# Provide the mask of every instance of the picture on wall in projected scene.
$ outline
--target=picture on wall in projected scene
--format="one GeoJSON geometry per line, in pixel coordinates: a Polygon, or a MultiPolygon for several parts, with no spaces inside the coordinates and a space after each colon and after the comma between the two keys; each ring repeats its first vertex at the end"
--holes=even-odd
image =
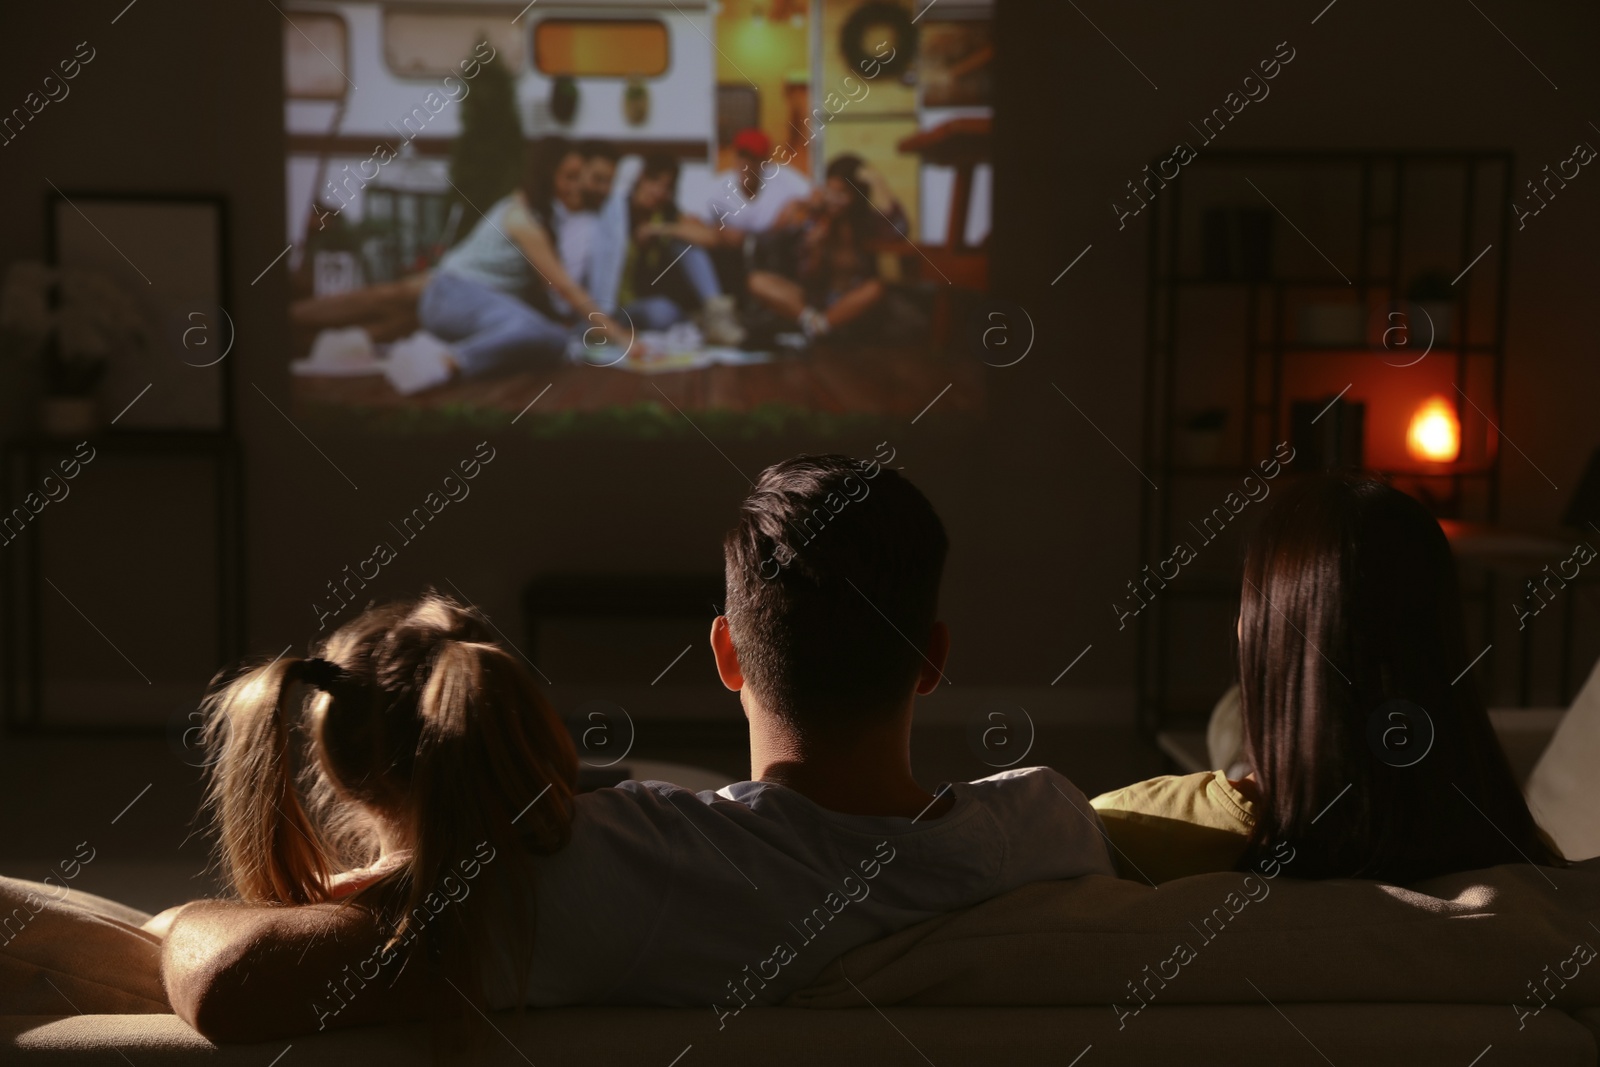
{"type": "Polygon", "coordinates": [[[524,425],[554,432],[581,425],[617,427],[700,411],[752,422],[846,415],[911,415],[952,382],[940,412],[982,411],[983,360],[973,358],[965,327],[987,302],[991,188],[992,0],[951,0],[919,15],[910,0],[682,0],[678,3],[420,5],[361,0],[284,3],[287,252],[271,269],[289,273],[290,372],[296,414],[355,426],[524,425]]]}

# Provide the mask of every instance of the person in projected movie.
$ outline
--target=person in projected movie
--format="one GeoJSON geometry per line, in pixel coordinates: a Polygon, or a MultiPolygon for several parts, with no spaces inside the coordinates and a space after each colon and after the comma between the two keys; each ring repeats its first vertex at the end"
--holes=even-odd
{"type": "Polygon", "coordinates": [[[631,237],[620,285],[619,300],[640,329],[663,329],[688,318],[689,312],[698,309],[703,338],[712,345],[737,345],[745,339],[745,331],[736,320],[734,298],[724,293],[707,247],[715,244],[717,232],[701,221],[682,213],[676,204],[680,164],[675,156],[656,152],[646,158],[629,194],[629,230],[631,237]]]}
{"type": "Polygon", "coordinates": [[[780,165],[773,158],[771,138],[759,128],[747,128],[736,134],[731,145],[737,162],[735,166],[716,175],[714,190],[706,205],[706,217],[711,238],[706,243],[711,247],[740,248],[748,235],[764,233],[772,229],[783,211],[793,203],[807,198],[812,192],[810,183],[793,167],[780,165]]]}
{"type": "Polygon", "coordinates": [[[419,352],[418,358],[433,360],[433,366],[415,368],[411,379],[423,389],[447,380],[455,373],[474,375],[520,363],[560,357],[575,334],[623,352],[633,343],[633,331],[613,316],[627,242],[626,206],[614,194],[615,150],[599,141],[576,145],[553,137],[534,146],[524,185],[495,203],[462,242],[441,258],[419,300],[418,313],[422,327],[450,345],[447,353],[419,352]]]}
{"type": "Polygon", "coordinates": [[[908,216],[879,173],[857,155],[840,155],[828,165],[825,184],[806,199],[789,204],[773,223],[768,260],[775,268],[752,271],[747,282],[751,298],[784,321],[798,325],[809,343],[833,333],[856,334],[883,323],[873,321],[889,290],[879,275],[874,243],[904,240],[908,226],[908,216]]]}

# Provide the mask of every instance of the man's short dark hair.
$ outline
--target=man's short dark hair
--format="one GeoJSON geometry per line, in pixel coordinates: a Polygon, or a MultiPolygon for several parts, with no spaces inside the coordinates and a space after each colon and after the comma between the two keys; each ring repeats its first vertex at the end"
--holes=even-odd
{"type": "Polygon", "coordinates": [[[818,725],[893,713],[913,692],[936,617],[939,584],[949,541],[937,513],[918,489],[893,469],[839,455],[802,455],[768,467],[742,505],[738,524],[725,536],[726,614],[745,681],[765,708],[796,723],[818,725]]]}
{"type": "Polygon", "coordinates": [[[681,165],[678,157],[672,154],[663,152],[648,153],[644,158],[640,177],[645,179],[669,175],[675,185],[679,177],[681,165]]]}
{"type": "Polygon", "coordinates": [[[614,164],[618,161],[620,154],[615,144],[611,142],[598,139],[581,140],[575,148],[585,161],[597,158],[603,159],[614,164]]]}

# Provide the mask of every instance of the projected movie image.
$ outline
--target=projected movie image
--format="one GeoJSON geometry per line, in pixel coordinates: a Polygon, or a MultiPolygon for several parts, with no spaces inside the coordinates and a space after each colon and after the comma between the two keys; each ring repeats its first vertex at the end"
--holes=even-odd
{"type": "Polygon", "coordinates": [[[401,424],[520,421],[561,427],[598,414],[620,423],[664,413],[742,418],[913,414],[949,383],[942,409],[981,411],[983,365],[969,353],[965,328],[988,291],[992,47],[990,4],[943,0],[935,6],[879,0],[680,0],[673,4],[289,3],[284,26],[292,390],[300,414],[401,424]]]}

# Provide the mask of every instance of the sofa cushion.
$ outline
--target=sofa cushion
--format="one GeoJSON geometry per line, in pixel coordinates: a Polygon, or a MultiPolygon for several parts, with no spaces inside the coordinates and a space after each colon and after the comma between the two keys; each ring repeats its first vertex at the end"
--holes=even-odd
{"type": "Polygon", "coordinates": [[[1103,877],[1031,885],[962,912],[942,916],[847,953],[786,1003],[808,1007],[846,1007],[868,998],[878,1005],[1097,1005],[1118,1014],[1184,1003],[1430,1002],[1495,1005],[1512,1033],[1554,1008],[1600,1006],[1600,964],[1591,948],[1600,944],[1600,865],[1569,869],[1505,866],[1433,879],[1408,888],[1354,880],[1307,882],[1234,873],[1205,874],[1152,886],[1103,877]]]}
{"type": "Polygon", "coordinates": [[[0,1010],[16,1014],[45,1014],[69,1010],[92,1013],[166,1013],[170,1010],[159,975],[161,940],[139,927],[149,916],[112,901],[68,888],[0,877],[0,1010]]]}

